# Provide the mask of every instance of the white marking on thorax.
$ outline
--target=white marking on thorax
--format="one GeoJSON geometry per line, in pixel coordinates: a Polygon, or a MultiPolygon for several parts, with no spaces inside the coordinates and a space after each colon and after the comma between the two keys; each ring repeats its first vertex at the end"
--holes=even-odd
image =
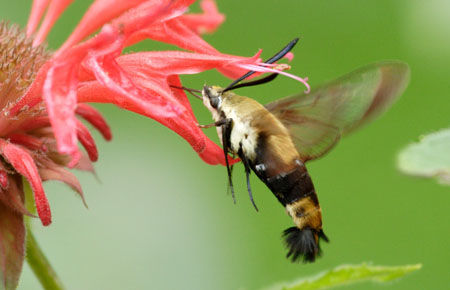
{"type": "MultiPolygon", "coordinates": [[[[231,106],[222,106],[226,101],[221,98],[218,105],[218,109],[213,108],[210,103],[209,97],[202,91],[203,99],[203,103],[211,113],[214,121],[218,121],[222,119],[222,115],[218,112],[222,110],[226,118],[231,118],[233,121],[233,126],[230,137],[230,143],[232,151],[237,154],[240,148],[240,144],[242,144],[242,150],[246,157],[253,161],[256,156],[256,152],[255,151],[257,144],[258,133],[250,126],[251,118],[244,118],[231,106]]],[[[222,134],[222,127],[218,125],[217,130],[218,136],[222,145],[223,145],[222,134]]]]}
{"type": "Polygon", "coordinates": [[[262,172],[266,170],[266,166],[265,165],[261,163],[262,164],[257,164],[255,167],[255,168],[258,172],[262,172]]]}
{"type": "MultiPolygon", "coordinates": [[[[210,104],[210,101],[208,97],[202,92],[203,98],[203,103],[207,109],[211,112],[213,120],[216,122],[220,120],[221,118],[221,117],[217,109],[213,108],[210,104]]],[[[217,126],[216,128],[217,132],[220,142],[222,145],[223,147],[222,134],[222,126],[217,126]]],[[[222,102],[220,101],[219,105],[221,105],[222,102]]]]}
{"type": "Polygon", "coordinates": [[[244,118],[236,112],[233,108],[226,107],[222,109],[225,114],[227,118],[231,118],[233,121],[233,126],[230,137],[231,149],[237,154],[242,143],[242,150],[246,157],[252,160],[257,156],[255,150],[257,145],[257,141],[258,135],[254,128],[250,126],[251,118],[244,118]]]}

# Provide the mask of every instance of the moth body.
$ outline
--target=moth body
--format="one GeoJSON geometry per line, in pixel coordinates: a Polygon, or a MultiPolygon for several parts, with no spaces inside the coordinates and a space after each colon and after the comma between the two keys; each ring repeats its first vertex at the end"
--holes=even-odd
{"type": "Polygon", "coordinates": [[[319,242],[320,237],[326,238],[322,230],[322,222],[321,211],[313,184],[304,164],[301,160],[287,128],[272,114],[263,106],[253,99],[237,95],[232,92],[223,92],[220,87],[209,87],[205,86],[202,92],[204,105],[210,110],[216,123],[229,119],[229,126],[217,126],[219,135],[224,149],[240,157],[244,164],[249,166],[274,194],[292,218],[296,226],[285,231],[286,240],[289,250],[288,256],[292,256],[293,261],[302,258],[306,261],[313,261],[320,251],[319,242]]]}
{"type": "MultiPolygon", "coordinates": [[[[205,86],[202,91],[203,104],[209,109],[215,122],[220,140],[223,146],[231,192],[234,194],[228,157],[228,153],[239,156],[245,168],[248,189],[251,201],[253,201],[249,180],[249,175],[251,170],[267,185],[292,218],[295,226],[283,231],[288,249],[288,256],[294,261],[302,260],[310,263],[320,254],[319,239],[328,240],[323,232],[321,210],[315,189],[304,163],[324,156],[337,144],[341,137],[354,131],[386,111],[404,91],[409,81],[409,66],[399,61],[382,61],[362,67],[314,89],[308,93],[304,92],[280,99],[264,106],[252,99],[234,94],[231,89],[265,83],[274,79],[273,75],[254,81],[238,84],[243,80],[255,72],[251,71],[234,81],[226,88],[205,86]]],[[[290,50],[297,40],[293,40],[288,46],[265,63],[273,63],[290,50]]]]}

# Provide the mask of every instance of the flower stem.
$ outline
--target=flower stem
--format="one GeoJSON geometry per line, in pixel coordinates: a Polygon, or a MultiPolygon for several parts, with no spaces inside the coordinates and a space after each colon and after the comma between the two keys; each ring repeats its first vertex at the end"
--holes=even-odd
{"type": "Polygon", "coordinates": [[[28,263],[44,289],[51,290],[64,289],[62,284],[56,273],[53,269],[39,246],[29,226],[28,227],[29,223],[27,223],[27,229],[26,244],[27,252],[26,258],[28,263]]]}
{"type": "MultiPolygon", "coordinates": [[[[26,219],[25,223],[26,227],[26,259],[30,267],[41,284],[42,288],[46,290],[57,290],[64,289],[63,285],[61,281],[45,256],[44,252],[42,250],[39,246],[31,230],[31,222],[30,217],[25,217],[26,219]]],[[[33,212],[29,203],[34,204],[32,193],[31,189],[28,183],[24,180],[24,188],[27,207],[33,212]]]]}

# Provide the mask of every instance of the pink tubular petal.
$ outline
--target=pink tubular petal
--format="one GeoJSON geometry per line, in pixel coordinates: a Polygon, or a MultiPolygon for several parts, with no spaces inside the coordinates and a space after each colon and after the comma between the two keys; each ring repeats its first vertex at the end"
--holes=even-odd
{"type": "MultiPolygon", "coordinates": [[[[191,143],[196,151],[202,150],[203,145],[198,143],[194,136],[196,135],[190,130],[194,127],[197,131],[196,124],[185,108],[170,94],[170,89],[167,84],[160,82],[155,79],[142,78],[134,77],[132,86],[128,86],[127,80],[119,82],[130,88],[126,90],[121,90],[122,86],[118,87],[115,81],[115,86],[111,86],[111,82],[105,80],[102,84],[119,95],[116,99],[119,106],[126,109],[138,112],[160,122],[181,135],[191,143]],[[141,94],[135,94],[136,87],[141,94]]],[[[113,98],[110,93],[108,97],[108,102],[111,102],[113,98]]],[[[111,69],[108,69],[109,75],[112,76],[111,69]]],[[[98,79],[106,76],[102,74],[98,79]]],[[[119,77],[125,77],[125,75],[119,75],[119,77]]]]}
{"type": "Polygon", "coordinates": [[[50,0],[34,0],[32,6],[32,7],[28,21],[27,26],[27,37],[30,37],[35,31],[47,7],[50,0]]]}
{"type": "Polygon", "coordinates": [[[9,163],[13,166],[16,171],[27,179],[32,187],[37,211],[43,225],[46,226],[51,223],[51,213],[49,204],[43,188],[41,179],[36,166],[31,155],[25,150],[15,145],[0,139],[0,152],[9,163]]]}
{"type": "MultiPolygon", "coordinates": [[[[146,29],[141,30],[131,35],[127,40],[126,44],[127,46],[147,38],[175,45],[181,48],[199,53],[199,58],[203,57],[206,59],[211,60],[215,59],[219,61],[215,64],[217,69],[223,74],[232,79],[236,78],[248,72],[238,66],[228,66],[229,64],[236,63],[244,63],[255,64],[260,61],[259,56],[261,54],[261,50],[254,56],[250,58],[241,57],[222,54],[206,42],[183,23],[179,18],[176,18],[161,24],[156,24],[146,29]]],[[[147,53],[155,53],[155,56],[170,58],[174,54],[181,53],[178,51],[167,52],[168,54],[164,56],[165,51],[147,53]]]]}
{"type": "Polygon", "coordinates": [[[78,43],[87,36],[89,35],[106,23],[120,15],[125,11],[138,5],[146,0],[129,0],[125,1],[121,0],[96,0],[89,8],[78,25],[60,49],[60,51],[64,50],[78,43]]]}
{"type": "MultiPolygon", "coordinates": [[[[108,34],[108,31],[120,31],[120,35],[124,37],[124,41],[133,34],[152,25],[157,22],[163,22],[175,17],[181,15],[194,0],[175,0],[171,1],[149,0],[130,10],[113,21],[111,25],[105,25],[102,30],[104,34],[108,34]]],[[[123,47],[124,42],[120,44],[123,47]]],[[[64,51],[65,46],[63,48],[64,51]]]]}
{"type": "Polygon", "coordinates": [[[70,5],[73,0],[52,0],[49,6],[46,14],[33,42],[33,46],[37,46],[41,44],[45,39],[50,30],[56,21],[66,8],[70,5]]]}
{"type": "Polygon", "coordinates": [[[175,45],[183,49],[206,54],[218,54],[218,51],[189,28],[178,18],[175,18],[163,23],[156,23],[150,27],[136,32],[127,39],[126,46],[129,46],[142,40],[147,38],[162,42],[164,42],[175,45]]]}
{"type": "Polygon", "coordinates": [[[81,61],[90,53],[94,53],[95,50],[108,49],[112,46],[115,50],[111,53],[120,53],[120,48],[121,40],[118,36],[118,32],[109,26],[105,26],[101,33],[96,37],[65,52],[61,52],[52,59],[50,68],[48,70],[43,89],[47,110],[57,142],[59,153],[68,154],[72,156],[72,160],[68,166],[73,167],[79,160],[81,156],[77,146],[77,140],[75,110],[77,106],[76,91],[78,83],[78,74],[81,61]]]}
{"type": "Polygon", "coordinates": [[[98,160],[98,151],[94,140],[88,129],[84,126],[84,124],[77,120],[77,136],[80,142],[86,150],[90,159],[90,160],[94,162],[98,160]]]}
{"type": "Polygon", "coordinates": [[[46,148],[42,140],[39,139],[30,135],[19,133],[15,133],[17,134],[12,134],[8,136],[10,142],[24,146],[32,150],[42,150],[46,151],[46,148]]]}
{"type": "Polygon", "coordinates": [[[181,21],[192,30],[199,34],[206,33],[204,32],[210,33],[214,32],[220,24],[222,24],[226,17],[218,11],[215,1],[211,0],[204,0],[199,4],[204,12],[203,14],[189,14],[180,16],[181,21]]]}
{"type": "MultiPolygon", "coordinates": [[[[131,102],[131,99],[125,99],[121,96],[98,83],[95,81],[93,82],[85,83],[78,89],[78,98],[80,102],[95,102],[114,103],[123,108],[151,118],[172,130],[178,134],[187,141],[205,162],[212,165],[220,164],[225,165],[225,161],[223,151],[220,147],[206,137],[202,131],[197,126],[195,119],[191,116],[191,112],[185,114],[177,117],[165,117],[161,114],[154,115],[152,111],[146,110],[138,103],[131,102]]],[[[182,98],[178,97],[178,101],[180,105],[184,103],[182,98]]],[[[177,84],[172,78],[173,84],[177,84]]],[[[185,93],[180,91],[180,95],[185,93]]]]}
{"type": "Polygon", "coordinates": [[[253,57],[247,58],[223,54],[216,54],[212,55],[208,54],[193,53],[180,51],[154,51],[152,52],[141,52],[119,56],[117,60],[120,66],[129,71],[137,72],[150,75],[158,74],[164,76],[176,74],[195,74],[204,71],[216,68],[222,71],[226,70],[228,75],[239,76],[249,71],[241,66],[245,65],[256,64],[259,58],[259,53],[253,57]]]}
{"type": "Polygon", "coordinates": [[[77,106],[76,113],[82,117],[96,128],[103,136],[108,141],[112,139],[112,136],[110,128],[103,117],[98,110],[86,104],[78,104],[77,106]]]}
{"type": "Polygon", "coordinates": [[[54,66],[49,69],[43,90],[47,107],[47,110],[49,117],[57,142],[59,152],[72,156],[72,160],[69,166],[74,166],[81,156],[77,146],[76,125],[76,119],[74,113],[77,104],[76,97],[76,86],[77,84],[75,76],[76,72],[76,67],[58,66],[54,66]]]}
{"type": "Polygon", "coordinates": [[[112,22],[115,27],[123,27],[123,32],[127,38],[134,33],[138,32],[139,30],[147,28],[154,23],[167,21],[183,14],[187,9],[195,0],[180,0],[170,1],[150,0],[129,11],[112,22]]]}
{"type": "Polygon", "coordinates": [[[166,116],[176,116],[183,113],[179,108],[171,106],[166,99],[157,94],[151,95],[141,88],[135,85],[129,77],[115,61],[110,55],[121,49],[119,39],[113,44],[103,50],[104,51],[98,50],[96,53],[92,52],[85,62],[85,66],[92,70],[98,81],[106,87],[134,103],[136,103],[145,108],[145,110],[151,111],[155,114],[162,114],[166,116]]]}
{"type": "Polygon", "coordinates": [[[118,58],[119,65],[130,71],[154,74],[165,76],[176,74],[195,74],[204,71],[231,64],[241,59],[218,55],[199,54],[180,51],[152,51],[150,52],[141,52],[123,55],[118,58]]]}
{"type": "Polygon", "coordinates": [[[153,23],[150,27],[142,29],[133,33],[127,41],[125,46],[128,46],[147,38],[176,45],[184,49],[202,53],[216,54],[219,52],[210,45],[199,36],[199,31],[206,31],[211,32],[216,29],[218,25],[222,22],[224,18],[222,14],[218,14],[214,1],[203,1],[202,4],[207,7],[204,14],[188,15],[183,15],[161,23],[153,23]],[[214,9],[210,9],[211,3],[214,7],[214,9]]]}
{"type": "Polygon", "coordinates": [[[69,165],[71,168],[82,158],[77,146],[76,124],[75,111],[77,106],[76,91],[78,83],[78,74],[81,61],[90,53],[94,53],[94,51],[114,47],[113,53],[120,53],[121,40],[118,36],[118,32],[109,26],[105,26],[99,35],[82,44],[62,53],[62,51],[52,59],[50,68],[48,70],[43,89],[47,110],[57,142],[59,153],[68,154],[72,156],[72,160],[69,165]]]}

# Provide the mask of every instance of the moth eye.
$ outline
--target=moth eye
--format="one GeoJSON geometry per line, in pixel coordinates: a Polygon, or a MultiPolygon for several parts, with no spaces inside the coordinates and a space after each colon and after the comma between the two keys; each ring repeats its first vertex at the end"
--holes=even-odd
{"type": "Polygon", "coordinates": [[[221,99],[220,101],[220,97],[210,97],[210,103],[213,108],[217,109],[218,105],[219,106],[221,99]]]}

